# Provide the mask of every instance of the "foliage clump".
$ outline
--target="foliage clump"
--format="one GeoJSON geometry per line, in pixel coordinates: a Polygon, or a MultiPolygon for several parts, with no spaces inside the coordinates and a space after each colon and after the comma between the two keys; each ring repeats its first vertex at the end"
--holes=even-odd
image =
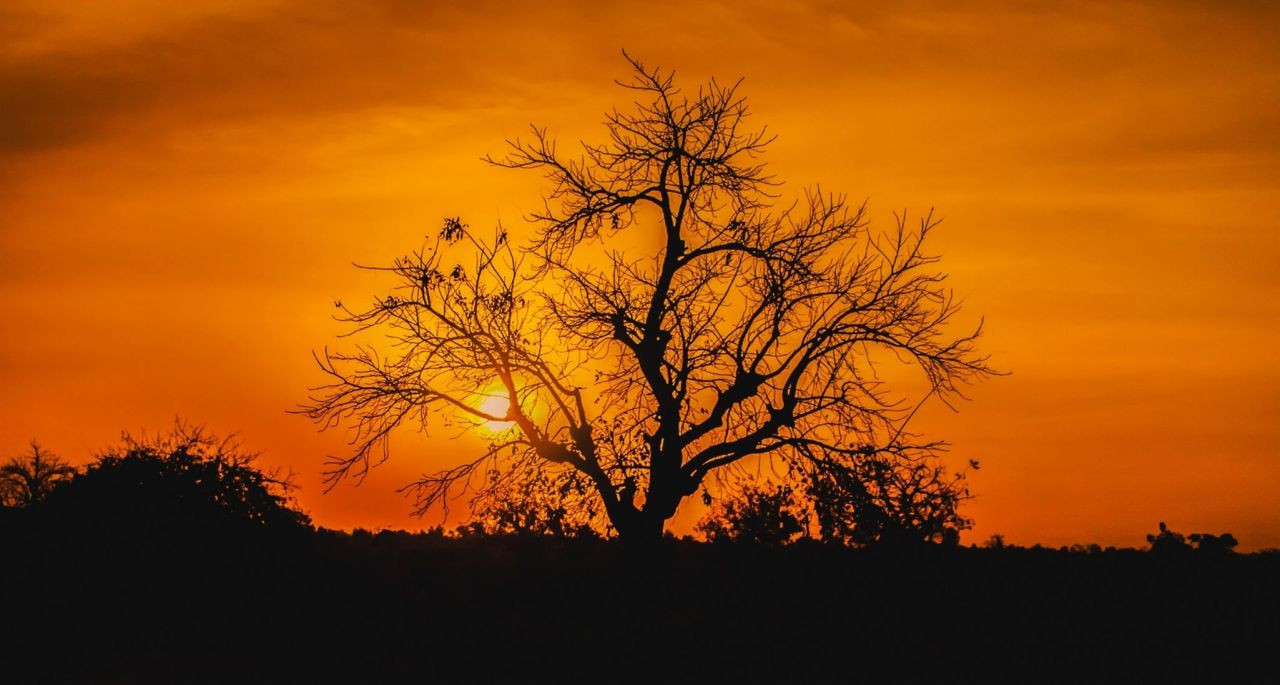
{"type": "Polygon", "coordinates": [[[218,438],[201,428],[178,423],[170,433],[153,437],[124,435],[120,444],[102,452],[83,472],[53,491],[44,504],[49,514],[70,521],[105,525],[122,530],[154,530],[164,527],[178,532],[203,527],[247,526],[269,528],[310,527],[310,518],[296,507],[290,494],[294,487],[288,477],[256,467],[257,454],[243,450],[232,438],[218,438]]]}
{"type": "Polygon", "coordinates": [[[740,487],[737,496],[719,500],[711,513],[696,524],[696,530],[711,542],[736,541],[771,546],[785,545],[805,531],[807,515],[796,498],[792,488],[784,484],[761,485],[747,484],[740,487]]]}
{"type": "Polygon", "coordinates": [[[1214,555],[1233,554],[1238,541],[1230,532],[1219,535],[1204,533],[1195,533],[1185,536],[1170,529],[1165,522],[1160,521],[1158,533],[1146,535],[1152,553],[1169,555],[1174,554],[1182,554],[1194,551],[1198,553],[1214,555]]]}
{"type": "Polygon", "coordinates": [[[956,544],[961,532],[973,524],[959,513],[959,505],[970,497],[963,473],[952,474],[934,460],[893,460],[871,458],[843,465],[828,466],[812,470],[806,492],[812,504],[821,539],[853,546],[861,546],[879,542],[892,543],[926,542],[956,544]]]}
{"type": "Polygon", "coordinates": [[[838,467],[831,465],[788,475],[789,480],[801,482],[800,488],[783,483],[761,485],[750,481],[728,489],[734,494],[718,501],[709,514],[697,524],[697,529],[708,541],[737,541],[779,545],[805,537],[849,547],[889,544],[894,545],[919,543],[958,544],[959,534],[973,524],[959,513],[959,506],[970,497],[965,481],[965,472],[952,473],[935,460],[891,461],[872,457],[838,467]]]}
{"type": "Polygon", "coordinates": [[[543,470],[539,470],[522,479],[501,479],[497,473],[490,475],[497,485],[474,504],[472,521],[457,528],[456,532],[463,536],[488,535],[547,536],[560,537],[599,537],[598,531],[592,525],[599,525],[599,517],[586,485],[572,473],[561,474],[559,478],[543,470]]]}

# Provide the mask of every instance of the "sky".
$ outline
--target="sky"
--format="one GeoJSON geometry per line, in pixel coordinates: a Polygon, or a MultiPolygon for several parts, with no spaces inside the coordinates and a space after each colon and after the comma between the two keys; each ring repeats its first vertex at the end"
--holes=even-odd
{"type": "MultiPolygon", "coordinates": [[[[64,2],[0,1],[0,456],[16,456],[32,438],[79,464],[127,432],[163,431],[177,416],[238,437],[268,464],[294,470],[303,506],[321,526],[427,527],[396,489],[423,472],[484,448],[479,436],[405,431],[393,439],[392,458],[360,485],[320,491],[324,456],[343,451],[343,438],[290,413],[323,378],[311,357],[344,329],[331,319],[333,300],[364,302],[387,284],[351,263],[380,264],[418,246],[446,215],[511,226],[540,201],[540,178],[487,166],[479,159],[536,122],[565,143],[599,137],[604,111],[629,101],[612,80],[627,75],[622,49],[692,86],[710,77],[742,81],[756,121],[777,135],[766,160],[789,194],[817,185],[868,201],[873,222],[934,209],[944,220],[933,245],[965,306],[961,324],[985,320],[984,348],[1004,375],[973,387],[956,412],[928,406],[915,428],[951,442],[954,459],[980,459],[966,511],[977,522],[967,542],[1001,533],[1009,543],[1141,545],[1160,520],[1182,532],[1233,532],[1246,549],[1280,547],[1280,72],[1280,6],[1265,2],[906,2],[646,2],[611,8],[594,1],[418,3],[401,0],[283,0],[64,2]]],[[[682,509],[676,528],[698,514],[682,509]]]]}

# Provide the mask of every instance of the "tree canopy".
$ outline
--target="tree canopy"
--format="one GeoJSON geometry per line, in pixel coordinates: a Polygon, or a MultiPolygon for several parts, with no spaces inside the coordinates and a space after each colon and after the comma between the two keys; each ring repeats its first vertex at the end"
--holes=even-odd
{"type": "Polygon", "coordinates": [[[762,158],[772,136],[752,124],[739,85],[711,81],[688,93],[676,85],[673,75],[631,60],[631,80],[619,83],[635,102],[605,115],[605,139],[565,154],[542,127],[510,142],[507,156],[487,158],[493,165],[543,174],[549,185],[543,207],[528,216],[534,237],[518,245],[501,225],[487,237],[456,216],[420,248],[385,267],[397,286],[362,309],[339,304],[340,318],[383,339],[317,356],[330,381],[314,390],[305,411],[323,426],[347,425],[353,452],[334,458],[327,476],[335,483],[387,458],[387,437],[399,426],[461,421],[482,428],[499,424],[487,452],[461,465],[425,475],[411,486],[421,512],[467,492],[480,504],[513,491],[512,482],[549,477],[552,490],[594,510],[623,537],[656,538],[682,501],[723,468],[768,463],[774,472],[805,481],[816,470],[858,480],[867,464],[910,464],[930,459],[943,443],[920,439],[905,424],[925,398],[956,398],[964,384],[992,372],[975,345],[981,326],[958,334],[951,323],[959,307],[924,243],[939,222],[930,212],[913,224],[902,214],[887,228],[873,227],[865,206],[815,188],[786,201],[762,158]],[[886,366],[915,368],[928,389],[910,397],[880,369],[886,366]]]}
{"type": "Polygon", "coordinates": [[[190,534],[192,530],[244,526],[279,529],[310,525],[309,517],[295,507],[289,495],[292,486],[287,478],[256,467],[257,454],[247,451],[230,438],[219,438],[198,427],[179,424],[168,434],[136,438],[125,433],[120,444],[104,451],[78,475],[54,491],[43,506],[52,517],[80,525],[104,525],[124,532],[169,529],[181,534],[190,534]]]}
{"type": "Polygon", "coordinates": [[[10,459],[0,467],[0,506],[13,507],[29,507],[40,502],[56,487],[74,477],[78,472],[72,465],[41,446],[37,441],[31,440],[27,453],[10,459]]]}

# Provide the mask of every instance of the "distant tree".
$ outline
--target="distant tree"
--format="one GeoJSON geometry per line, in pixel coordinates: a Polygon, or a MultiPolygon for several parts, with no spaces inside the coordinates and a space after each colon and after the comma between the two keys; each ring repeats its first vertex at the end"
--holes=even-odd
{"type": "Polygon", "coordinates": [[[829,464],[810,470],[807,494],[812,501],[821,539],[853,546],[863,546],[875,543],[905,543],[926,542],[956,544],[960,533],[972,524],[959,513],[959,505],[969,497],[963,473],[952,473],[926,453],[911,459],[886,459],[874,456],[847,464],[829,464]]]}
{"type": "Polygon", "coordinates": [[[735,494],[717,501],[713,510],[695,525],[695,529],[711,542],[727,541],[744,542],[773,546],[786,545],[805,531],[808,514],[796,499],[791,487],[780,483],[758,484],[748,483],[737,488],[735,494]]]}
{"type": "MultiPolygon", "coordinates": [[[[974,345],[979,332],[955,333],[949,324],[959,308],[923,244],[938,222],[930,213],[913,229],[902,216],[889,229],[871,229],[864,207],[815,189],[777,207],[777,183],[760,159],[771,137],[748,124],[748,107],[737,86],[711,81],[692,93],[681,92],[671,76],[632,60],[634,106],[605,115],[606,142],[583,145],[578,156],[562,154],[544,129],[534,128],[531,139],[512,141],[509,157],[488,160],[499,166],[543,173],[551,184],[544,207],[530,216],[537,235],[518,249],[500,226],[487,241],[459,218],[451,218],[422,248],[385,267],[398,286],[363,309],[338,305],[340,317],[359,331],[385,332],[386,338],[318,357],[330,383],[315,389],[304,412],[326,428],[344,423],[351,429],[352,453],[334,459],[327,474],[331,485],[386,458],[388,436],[400,425],[438,421],[511,426],[494,434],[491,450],[465,464],[426,476],[412,486],[420,512],[467,491],[480,508],[535,472],[588,484],[600,510],[622,538],[657,539],[683,499],[699,491],[707,475],[750,458],[822,471],[827,465],[844,475],[823,477],[824,492],[849,490],[848,480],[903,466],[911,479],[920,476],[910,458],[938,447],[902,430],[919,399],[892,392],[878,369],[890,365],[914,368],[928,382],[923,397],[952,398],[963,384],[992,372],[974,345]]],[[[885,521],[868,527],[879,537],[900,524],[921,537],[940,537],[956,519],[946,498],[939,509],[916,515],[897,503],[883,504],[885,521]]]]}
{"type": "Polygon", "coordinates": [[[9,507],[29,507],[45,499],[52,490],[60,484],[68,481],[78,473],[76,468],[53,453],[41,447],[37,441],[32,440],[29,445],[28,452],[18,457],[11,458],[0,469],[0,504],[9,507]]]}
{"type": "Polygon", "coordinates": [[[289,494],[293,487],[288,478],[256,468],[257,454],[243,450],[232,438],[221,439],[204,431],[201,427],[178,423],[169,434],[137,438],[124,434],[121,444],[103,451],[81,474],[60,488],[47,500],[47,509],[74,522],[104,522],[123,530],[162,528],[181,530],[202,526],[243,525],[275,528],[309,526],[309,517],[294,506],[289,494]]]}
{"type": "MultiPolygon", "coordinates": [[[[589,485],[573,479],[553,479],[544,472],[538,471],[523,479],[502,479],[502,487],[475,509],[472,523],[457,529],[460,534],[521,535],[572,537],[594,537],[596,533],[591,524],[595,519],[595,503],[590,497],[589,485]]],[[[499,481],[499,473],[490,476],[499,481]]]]}
{"type": "Polygon", "coordinates": [[[1145,537],[1150,544],[1150,552],[1163,554],[1188,552],[1191,548],[1183,535],[1175,532],[1168,528],[1165,522],[1161,521],[1159,525],[1159,531],[1155,534],[1149,534],[1145,537]]]}
{"type": "Polygon", "coordinates": [[[1234,549],[1238,546],[1238,540],[1230,533],[1224,533],[1220,535],[1205,533],[1195,533],[1188,536],[1188,540],[1194,545],[1197,552],[1216,555],[1224,555],[1234,553],[1234,549]]]}
{"type": "Polygon", "coordinates": [[[1195,552],[1208,555],[1225,555],[1233,553],[1239,542],[1230,532],[1219,535],[1204,533],[1195,533],[1185,536],[1168,528],[1165,522],[1159,522],[1159,533],[1146,535],[1151,552],[1165,554],[1195,552]]]}

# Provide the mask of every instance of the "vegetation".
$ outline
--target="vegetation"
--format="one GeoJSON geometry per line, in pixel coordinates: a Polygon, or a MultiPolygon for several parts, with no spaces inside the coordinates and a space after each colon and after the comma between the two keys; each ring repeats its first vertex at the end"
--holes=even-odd
{"type": "Polygon", "coordinates": [[[929,542],[957,544],[960,531],[970,528],[971,522],[959,514],[959,505],[969,497],[962,473],[948,474],[943,465],[930,460],[902,461],[869,458],[848,466],[834,465],[812,471],[807,491],[813,507],[822,539],[857,546],[879,543],[910,543],[929,542]]]}
{"type": "Polygon", "coordinates": [[[1209,554],[1219,555],[1232,553],[1238,542],[1230,532],[1219,535],[1207,533],[1195,533],[1188,536],[1172,531],[1162,520],[1159,524],[1159,532],[1155,534],[1148,534],[1146,538],[1153,553],[1162,554],[1181,554],[1193,551],[1209,554]]]}
{"type": "Polygon", "coordinates": [[[804,538],[853,547],[883,544],[895,545],[929,543],[958,544],[960,532],[972,524],[959,514],[959,506],[968,496],[962,474],[949,474],[942,465],[932,461],[906,462],[869,458],[848,466],[829,465],[809,471],[804,491],[798,492],[784,482],[760,486],[751,481],[732,489],[736,494],[722,498],[696,528],[709,541],[734,541],[778,545],[804,538]]]}
{"type": "Polygon", "coordinates": [[[55,487],[69,480],[77,474],[77,469],[42,447],[33,439],[26,454],[9,459],[0,469],[0,506],[20,508],[30,507],[44,500],[55,487]]]}
{"type": "MultiPolygon", "coordinates": [[[[489,451],[466,464],[427,476],[413,485],[420,512],[468,491],[479,509],[525,489],[520,480],[551,479],[553,492],[590,492],[589,512],[622,537],[657,540],[682,501],[704,487],[709,474],[764,460],[804,497],[836,493],[861,514],[868,496],[887,519],[848,532],[853,539],[891,535],[907,524],[932,539],[956,527],[954,489],[929,478],[940,442],[922,440],[906,430],[906,421],[926,398],[955,398],[964,384],[993,372],[974,346],[979,331],[955,334],[950,323],[959,309],[924,244],[938,221],[928,214],[913,229],[903,216],[889,229],[871,227],[865,207],[815,189],[790,202],[782,201],[761,157],[771,137],[751,124],[738,86],[711,81],[692,93],[680,90],[672,76],[632,60],[632,80],[623,85],[637,102],[606,115],[604,143],[583,143],[579,157],[563,155],[543,128],[510,143],[510,155],[489,160],[498,166],[541,173],[550,182],[545,207],[529,216],[537,235],[518,247],[501,226],[487,239],[459,218],[449,218],[433,241],[385,268],[397,286],[364,309],[338,308],[355,331],[382,335],[350,352],[324,352],[319,361],[331,382],[315,390],[304,411],[323,426],[348,425],[354,452],[332,461],[331,482],[362,472],[387,455],[387,436],[400,425],[458,421],[481,426],[503,424],[489,451]],[[911,496],[939,498],[924,515],[887,506],[890,480],[878,470],[900,468],[921,479],[911,496]],[[882,365],[913,369],[928,382],[924,396],[909,398],[880,374],[882,365]]],[[[825,509],[833,522],[848,513],[825,509]]]]}
{"type": "Polygon", "coordinates": [[[256,468],[252,453],[198,429],[182,426],[160,437],[125,439],[31,505],[0,518],[0,587],[6,588],[4,622],[13,627],[2,664],[12,682],[397,682],[428,677],[445,682],[588,681],[605,672],[613,682],[798,682],[1042,681],[1047,663],[1063,681],[1238,680],[1269,682],[1279,675],[1270,647],[1280,638],[1280,553],[1234,554],[1230,534],[1182,536],[1162,525],[1149,551],[1082,546],[1057,550],[1011,546],[997,535],[987,547],[935,544],[851,546],[841,537],[801,544],[800,529],[816,516],[787,484],[750,479],[714,505],[699,529],[717,545],[670,538],[642,549],[584,534],[572,507],[534,506],[552,480],[527,479],[538,488],[454,531],[350,533],[312,528],[288,500],[287,481],[256,468]]]}
{"type": "Polygon", "coordinates": [[[586,495],[585,490],[572,491],[574,480],[557,483],[542,472],[536,472],[524,479],[506,479],[500,489],[473,512],[472,520],[455,531],[460,535],[522,535],[564,537],[596,537],[596,531],[590,526],[593,517],[590,501],[581,502],[586,495]]]}
{"type": "Polygon", "coordinates": [[[1064,551],[1007,546],[1001,550],[937,545],[852,549],[831,545],[713,545],[671,540],[649,547],[641,559],[630,546],[608,541],[525,535],[450,536],[386,531],[359,535],[322,530],[258,545],[209,544],[201,531],[190,531],[197,544],[159,543],[113,555],[116,546],[88,545],[58,537],[31,537],[11,529],[4,539],[7,562],[0,566],[0,586],[6,587],[5,622],[21,628],[7,638],[6,674],[12,682],[245,683],[314,682],[581,682],[607,673],[610,683],[772,682],[1145,682],[1149,681],[1272,682],[1279,676],[1272,647],[1280,637],[1280,555],[1161,555],[1132,550],[1064,551]]]}
{"type": "Polygon", "coordinates": [[[807,515],[796,501],[795,494],[785,483],[761,486],[749,483],[740,487],[736,496],[719,501],[714,509],[696,525],[696,530],[711,542],[731,541],[770,546],[785,545],[806,531],[807,515]]]}
{"type": "Polygon", "coordinates": [[[233,439],[220,439],[199,427],[178,423],[168,434],[136,438],[126,434],[119,444],[103,451],[81,471],[68,476],[49,489],[31,513],[42,523],[80,530],[95,530],[109,534],[145,532],[198,537],[205,533],[243,526],[274,529],[310,527],[309,517],[294,506],[289,494],[292,487],[288,479],[255,467],[257,455],[241,448],[233,439]]]}

